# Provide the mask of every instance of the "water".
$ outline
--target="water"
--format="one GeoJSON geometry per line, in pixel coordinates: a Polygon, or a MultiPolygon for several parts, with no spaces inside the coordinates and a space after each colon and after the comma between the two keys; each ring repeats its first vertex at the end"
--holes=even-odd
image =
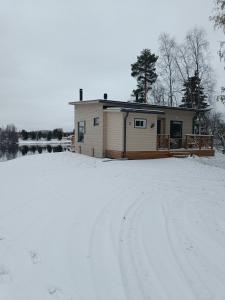
{"type": "Polygon", "coordinates": [[[66,144],[58,145],[49,144],[47,145],[24,145],[10,144],[8,145],[0,145],[0,162],[17,158],[22,156],[29,155],[40,154],[45,153],[49,153],[62,152],[70,150],[70,145],[66,144]]]}

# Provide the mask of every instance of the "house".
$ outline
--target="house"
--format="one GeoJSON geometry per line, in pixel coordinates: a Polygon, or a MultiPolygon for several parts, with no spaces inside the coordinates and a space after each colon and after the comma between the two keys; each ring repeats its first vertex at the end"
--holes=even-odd
{"type": "Polygon", "coordinates": [[[84,154],[95,157],[122,158],[134,159],[147,158],[159,158],[175,156],[185,156],[194,154],[201,156],[214,156],[213,141],[213,137],[209,135],[193,134],[194,126],[194,121],[198,112],[196,109],[176,107],[171,107],[118,101],[102,99],[82,101],[82,96],[80,101],[68,103],[74,106],[75,119],[75,152],[84,154]]]}

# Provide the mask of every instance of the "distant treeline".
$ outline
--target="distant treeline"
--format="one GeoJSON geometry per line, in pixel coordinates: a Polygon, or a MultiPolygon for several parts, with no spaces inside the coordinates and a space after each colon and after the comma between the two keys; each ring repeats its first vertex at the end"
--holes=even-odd
{"type": "Polygon", "coordinates": [[[11,124],[10,124],[5,127],[0,128],[0,144],[4,145],[9,144],[16,144],[18,141],[18,134],[15,125],[11,124]]]}
{"type": "Polygon", "coordinates": [[[58,128],[60,129],[48,130],[31,131],[27,131],[23,129],[19,134],[20,139],[25,140],[40,140],[42,139],[50,141],[50,140],[55,139],[62,140],[63,137],[67,137],[73,134],[71,133],[73,132],[64,132],[63,129],[62,129],[58,128]]]}

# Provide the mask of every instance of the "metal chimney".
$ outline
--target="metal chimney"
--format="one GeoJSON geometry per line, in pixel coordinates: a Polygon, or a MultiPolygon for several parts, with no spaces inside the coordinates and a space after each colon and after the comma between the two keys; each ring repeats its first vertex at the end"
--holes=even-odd
{"type": "Polygon", "coordinates": [[[104,97],[103,95],[105,101],[106,99],[107,101],[108,96],[107,93],[104,93],[104,97]]]}
{"type": "Polygon", "coordinates": [[[138,102],[138,96],[139,96],[137,92],[136,94],[136,102],[138,102]]]}
{"type": "Polygon", "coordinates": [[[83,101],[83,89],[80,89],[79,92],[79,100],[82,101],[83,101]]]}

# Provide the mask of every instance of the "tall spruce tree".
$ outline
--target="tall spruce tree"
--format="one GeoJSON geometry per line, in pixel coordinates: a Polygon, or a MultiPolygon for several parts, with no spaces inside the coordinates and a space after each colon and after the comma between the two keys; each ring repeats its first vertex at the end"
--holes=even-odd
{"type": "Polygon", "coordinates": [[[184,86],[183,90],[184,94],[182,100],[182,104],[179,106],[183,107],[199,109],[205,108],[209,106],[207,103],[207,97],[204,93],[204,89],[201,84],[201,80],[197,71],[196,71],[194,76],[190,77],[185,81],[183,86],[184,86]]]}
{"type": "Polygon", "coordinates": [[[133,90],[133,91],[132,95],[135,96],[136,102],[145,103],[147,103],[147,97],[148,93],[152,88],[153,83],[156,81],[157,77],[155,65],[158,58],[159,57],[154,54],[153,55],[149,49],[145,49],[141,51],[141,55],[137,57],[137,62],[131,65],[131,76],[136,78],[137,80],[137,89],[133,90]]]}

